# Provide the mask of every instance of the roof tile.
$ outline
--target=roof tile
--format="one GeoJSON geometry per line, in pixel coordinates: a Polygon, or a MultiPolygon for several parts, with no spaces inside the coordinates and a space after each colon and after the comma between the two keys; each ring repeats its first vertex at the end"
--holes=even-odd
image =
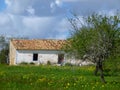
{"type": "Polygon", "coordinates": [[[11,40],[16,49],[23,50],[60,50],[64,44],[65,44],[66,40],[57,40],[45,39],[31,40],[26,40],[18,39],[14,39],[12,40],[11,40]]]}

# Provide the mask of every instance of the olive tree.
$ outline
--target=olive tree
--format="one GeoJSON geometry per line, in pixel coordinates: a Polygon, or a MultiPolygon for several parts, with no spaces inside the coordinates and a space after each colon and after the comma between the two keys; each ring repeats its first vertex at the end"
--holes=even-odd
{"type": "Polygon", "coordinates": [[[76,16],[73,18],[69,19],[69,23],[70,22],[73,29],[71,33],[71,37],[67,40],[68,42],[65,47],[65,51],[71,55],[72,54],[74,54],[75,57],[84,60],[89,60],[95,63],[96,67],[95,71],[95,75],[97,75],[97,72],[100,71],[100,75],[102,82],[105,82],[103,71],[103,61],[110,57],[111,56],[120,55],[120,22],[120,18],[118,14],[117,14],[114,16],[101,15],[95,14],[90,15],[92,16],[85,17],[83,18],[84,22],[83,20],[84,23],[82,23],[80,18],[77,16],[76,16]]]}

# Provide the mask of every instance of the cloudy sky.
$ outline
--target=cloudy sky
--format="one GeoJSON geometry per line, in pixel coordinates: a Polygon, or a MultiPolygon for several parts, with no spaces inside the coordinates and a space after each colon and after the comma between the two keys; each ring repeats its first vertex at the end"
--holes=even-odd
{"type": "Polygon", "coordinates": [[[68,37],[69,35],[70,26],[67,20],[67,18],[71,16],[71,12],[77,13],[80,16],[90,15],[92,12],[101,13],[106,13],[112,15],[116,10],[120,10],[120,0],[0,0],[0,35],[13,36],[22,36],[32,38],[39,38],[60,39],[64,39],[68,37]]]}

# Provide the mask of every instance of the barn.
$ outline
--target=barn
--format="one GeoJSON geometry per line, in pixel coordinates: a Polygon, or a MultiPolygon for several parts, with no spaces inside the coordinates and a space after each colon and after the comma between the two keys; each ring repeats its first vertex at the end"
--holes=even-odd
{"type": "Polygon", "coordinates": [[[29,63],[42,64],[47,64],[47,62],[48,62],[56,64],[58,64],[56,63],[61,64],[65,59],[65,53],[62,49],[62,47],[65,43],[67,41],[63,40],[43,39],[28,40],[18,39],[12,39],[11,41],[10,39],[9,52],[10,50],[9,55],[9,64],[12,65],[17,65],[23,62],[29,63]]]}

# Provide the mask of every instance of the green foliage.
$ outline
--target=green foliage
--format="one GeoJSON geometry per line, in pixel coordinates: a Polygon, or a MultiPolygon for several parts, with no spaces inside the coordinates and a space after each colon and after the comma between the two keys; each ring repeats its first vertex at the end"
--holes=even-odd
{"type": "MultiPolygon", "coordinates": [[[[28,65],[29,64],[28,62],[21,62],[19,65],[28,65]]],[[[31,64],[31,63],[30,63],[31,64]]]]}
{"type": "Polygon", "coordinates": [[[35,65],[35,63],[33,62],[28,63],[31,65],[35,65]]]}
{"type": "Polygon", "coordinates": [[[76,17],[73,19],[71,19],[69,20],[73,28],[73,30],[71,36],[68,40],[68,42],[66,46],[64,48],[66,52],[71,55],[72,53],[75,58],[82,58],[86,55],[87,58],[89,58],[89,60],[93,60],[94,63],[98,59],[102,61],[112,56],[120,55],[120,22],[120,16],[118,15],[113,16],[109,16],[94,14],[90,16],[87,16],[89,17],[83,19],[85,24],[81,24],[81,23],[78,17],[76,17]]]}
{"type": "Polygon", "coordinates": [[[47,65],[51,65],[51,63],[48,59],[47,64],[47,65]]]}
{"type": "Polygon", "coordinates": [[[112,76],[106,76],[107,83],[105,84],[101,83],[99,79],[95,76],[92,75],[94,68],[93,66],[75,67],[65,67],[47,66],[48,65],[44,66],[10,66],[0,65],[0,89],[3,90],[9,89],[12,90],[32,90],[34,89],[39,90],[94,90],[118,90],[120,86],[120,71],[119,73],[118,71],[119,75],[111,77],[112,76]]]}
{"type": "Polygon", "coordinates": [[[120,70],[120,57],[111,57],[107,59],[104,63],[105,74],[113,76],[116,75],[120,75],[120,73],[118,73],[120,70]]]}
{"type": "Polygon", "coordinates": [[[74,66],[70,63],[65,63],[65,66],[74,66]]]}
{"type": "Polygon", "coordinates": [[[3,64],[7,64],[8,63],[8,59],[9,49],[8,43],[5,39],[5,36],[0,36],[0,50],[1,48],[0,53],[0,63],[3,64]]]}
{"type": "Polygon", "coordinates": [[[7,64],[8,62],[8,53],[9,53],[8,49],[2,49],[0,52],[0,63],[3,64],[7,64]]]}

